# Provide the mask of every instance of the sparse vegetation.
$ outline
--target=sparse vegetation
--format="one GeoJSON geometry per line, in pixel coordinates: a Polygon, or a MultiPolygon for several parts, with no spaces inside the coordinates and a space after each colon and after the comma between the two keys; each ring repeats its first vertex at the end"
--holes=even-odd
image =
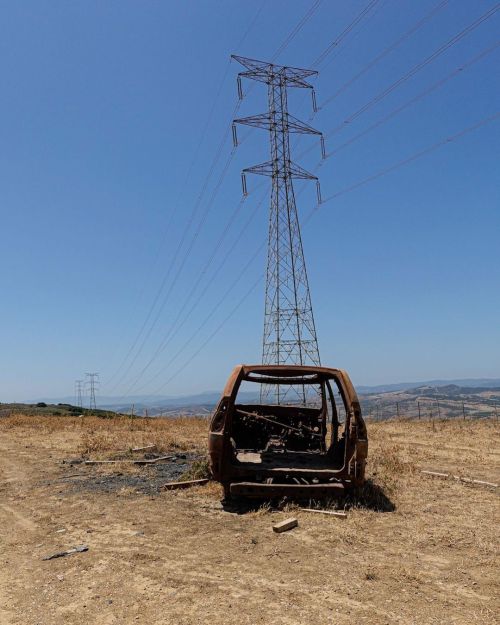
{"type": "MultiPolygon", "coordinates": [[[[266,604],[273,616],[285,614],[287,623],[320,622],[354,622],[380,624],[492,623],[497,580],[495,524],[484,521],[494,518],[498,504],[496,491],[468,484],[422,476],[421,468],[443,470],[496,482],[499,478],[498,449],[500,428],[495,420],[467,421],[435,421],[435,431],[429,422],[393,421],[369,424],[370,445],[365,488],[346,503],[347,519],[302,513],[296,504],[284,501],[282,506],[262,505],[232,514],[222,510],[220,485],[214,482],[190,490],[148,493],[133,486],[135,477],[152,481],[156,475],[151,468],[120,464],[91,467],[62,465],[62,461],[86,453],[96,457],[114,458],[133,447],[154,443],[166,451],[179,446],[205,457],[207,425],[205,418],[145,419],[51,416],[40,418],[17,414],[0,419],[0,467],[2,474],[0,516],[3,559],[19,564],[14,583],[8,566],[0,577],[0,584],[11,584],[5,605],[20,622],[71,623],[111,621],[192,624],[209,621],[214,625],[226,623],[229,615],[237,614],[242,623],[257,623],[266,604]],[[56,560],[49,566],[40,559],[46,553],[84,542],[90,545],[85,557],[56,560]],[[283,535],[273,534],[271,525],[292,515],[299,519],[299,527],[283,535]],[[111,490],[95,488],[115,477],[123,483],[123,488],[111,490]],[[171,620],[158,621],[168,598],[171,620]],[[93,476],[88,488],[82,474],[93,476]]],[[[206,477],[207,464],[204,458],[189,470],[189,478],[206,477]]]]}
{"type": "Polygon", "coordinates": [[[180,480],[203,479],[211,479],[211,474],[209,466],[208,459],[204,459],[202,460],[198,460],[193,462],[189,470],[184,473],[180,478],[180,480]]]}

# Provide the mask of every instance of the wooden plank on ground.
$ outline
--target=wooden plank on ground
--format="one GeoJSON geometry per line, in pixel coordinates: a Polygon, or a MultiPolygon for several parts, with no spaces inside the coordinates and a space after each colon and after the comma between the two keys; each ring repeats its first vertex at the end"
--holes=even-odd
{"type": "Polygon", "coordinates": [[[289,530],[294,528],[298,526],[298,519],[292,517],[273,525],[273,531],[277,533],[281,533],[289,530]]]}
{"type": "Polygon", "coordinates": [[[175,460],[177,456],[168,455],[170,456],[162,456],[157,458],[141,460],[137,460],[131,461],[135,464],[139,465],[154,464],[162,461],[169,460],[175,460]]]}
{"type": "Polygon", "coordinates": [[[422,470],[421,473],[437,477],[448,478],[450,474],[439,472],[426,470],[422,470]]]}
{"type": "Polygon", "coordinates": [[[432,476],[437,477],[443,478],[447,478],[451,477],[455,480],[466,483],[481,485],[497,488],[499,484],[481,480],[479,480],[462,476],[445,473],[427,470],[421,470],[421,473],[432,476]]]}
{"type": "Polygon", "coordinates": [[[317,509],[305,508],[300,508],[301,511],[323,514],[334,516],[338,518],[347,518],[347,514],[343,511],[334,511],[317,509]]]}
{"type": "Polygon", "coordinates": [[[141,447],[135,447],[130,450],[133,452],[137,452],[151,450],[156,448],[156,444],[151,444],[141,447]]]}
{"type": "Polygon", "coordinates": [[[162,456],[157,458],[140,460],[121,459],[109,460],[88,460],[84,461],[84,464],[89,465],[112,464],[126,463],[127,464],[144,465],[153,464],[157,463],[161,461],[170,460],[175,460],[177,456],[162,456]]]}
{"type": "Polygon", "coordinates": [[[130,460],[86,460],[83,464],[90,465],[97,465],[108,464],[127,463],[133,463],[136,461],[130,460]]]}
{"type": "Polygon", "coordinates": [[[166,490],[173,490],[186,488],[203,485],[209,482],[209,479],[199,479],[183,481],[175,482],[169,482],[160,487],[163,489],[166,490]]]}

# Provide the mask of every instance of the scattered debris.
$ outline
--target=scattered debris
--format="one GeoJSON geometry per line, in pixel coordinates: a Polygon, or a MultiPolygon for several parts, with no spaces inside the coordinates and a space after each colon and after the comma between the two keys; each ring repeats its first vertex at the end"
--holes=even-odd
{"type": "Polygon", "coordinates": [[[317,509],[305,508],[300,508],[301,511],[316,513],[324,514],[334,516],[340,518],[347,518],[347,513],[343,511],[333,511],[317,509]]]}
{"type": "Polygon", "coordinates": [[[448,478],[450,474],[446,473],[439,472],[424,470],[422,470],[421,473],[431,475],[437,477],[448,478]]]}
{"type": "Polygon", "coordinates": [[[209,478],[199,479],[183,481],[175,482],[169,482],[160,487],[165,490],[173,490],[187,488],[194,486],[204,485],[209,482],[209,478]]]}
{"type": "Polygon", "coordinates": [[[176,459],[143,465],[124,464],[122,468],[121,464],[84,465],[80,466],[81,473],[72,478],[62,475],[60,479],[68,488],[68,492],[80,492],[84,491],[101,492],[120,492],[124,489],[130,492],[134,491],[149,495],[160,493],[162,485],[170,481],[190,479],[204,476],[187,476],[196,462],[200,460],[200,455],[195,452],[169,452],[176,459]],[[141,469],[140,471],[128,472],[125,467],[136,467],[141,469]],[[98,469],[108,469],[102,472],[98,469]]]}
{"type": "Polygon", "coordinates": [[[499,484],[480,480],[474,479],[451,474],[433,471],[426,470],[422,470],[421,473],[435,477],[439,477],[444,479],[451,478],[458,481],[462,482],[486,486],[497,488],[499,484]]]}
{"type": "Polygon", "coordinates": [[[129,464],[142,465],[146,465],[158,463],[158,462],[168,460],[176,460],[176,456],[161,456],[159,457],[150,459],[134,460],[130,460],[126,459],[122,460],[86,460],[83,462],[87,465],[110,464],[125,463],[129,464]]]}
{"type": "Polygon", "coordinates": [[[141,447],[135,447],[130,450],[133,452],[137,452],[149,450],[156,449],[156,444],[149,444],[149,445],[141,447]]]}
{"type": "Polygon", "coordinates": [[[89,547],[86,545],[80,545],[69,549],[65,551],[57,552],[49,555],[42,558],[42,560],[51,560],[57,558],[62,557],[76,553],[80,553],[83,552],[88,551],[89,547]]]}
{"type": "Polygon", "coordinates": [[[133,461],[134,464],[141,465],[153,464],[158,463],[162,461],[174,461],[178,458],[174,455],[171,455],[167,456],[162,456],[155,458],[141,460],[137,460],[133,461]]]}
{"type": "Polygon", "coordinates": [[[273,525],[273,531],[277,533],[281,533],[289,530],[294,528],[298,526],[298,520],[294,516],[283,521],[273,525]]]}

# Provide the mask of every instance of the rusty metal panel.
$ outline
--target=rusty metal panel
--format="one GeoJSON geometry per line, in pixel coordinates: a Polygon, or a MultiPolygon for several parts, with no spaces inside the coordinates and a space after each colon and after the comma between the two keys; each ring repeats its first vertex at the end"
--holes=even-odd
{"type": "Polygon", "coordinates": [[[212,474],[224,487],[226,499],[235,496],[273,498],[286,496],[304,498],[340,496],[348,490],[363,483],[368,446],[367,432],[356,393],[347,373],[339,369],[309,366],[257,365],[239,365],[233,369],[211,421],[209,437],[209,452],[212,474]],[[309,385],[319,393],[313,406],[300,402],[291,404],[238,403],[237,397],[242,382],[253,384],[298,384],[309,385]],[[339,422],[339,409],[345,417],[345,421],[339,422]],[[332,388],[336,389],[338,396],[333,393],[332,388]]]}

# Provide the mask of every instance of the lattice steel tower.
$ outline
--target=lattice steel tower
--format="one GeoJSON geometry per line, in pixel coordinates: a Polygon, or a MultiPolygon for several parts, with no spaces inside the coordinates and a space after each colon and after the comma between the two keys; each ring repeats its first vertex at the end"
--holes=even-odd
{"type": "Polygon", "coordinates": [[[87,384],[88,382],[89,394],[89,406],[90,410],[96,409],[96,390],[99,383],[99,373],[95,372],[85,372],[86,380],[87,384]]]}
{"type": "MultiPolygon", "coordinates": [[[[311,134],[320,136],[322,153],[324,158],[324,141],[321,133],[288,113],[287,98],[287,87],[294,87],[311,89],[313,108],[316,109],[314,89],[305,79],[318,73],[311,70],[282,66],[233,55],[234,59],[248,70],[238,74],[238,89],[239,99],[243,97],[241,78],[247,78],[268,84],[268,113],[237,119],[233,122],[233,140],[237,146],[236,123],[267,129],[270,135],[271,159],[267,162],[242,170],[243,193],[247,194],[246,173],[270,176],[272,180],[265,302],[265,313],[262,360],[263,364],[321,365],[318,345],[293,186],[293,178],[317,180],[318,202],[321,201],[318,178],[290,161],[289,133],[311,134]]],[[[290,396],[285,398],[279,386],[265,388],[264,395],[274,395],[277,402],[293,400],[290,396]]],[[[295,399],[306,400],[304,386],[290,389],[296,395],[295,399]]]]}

